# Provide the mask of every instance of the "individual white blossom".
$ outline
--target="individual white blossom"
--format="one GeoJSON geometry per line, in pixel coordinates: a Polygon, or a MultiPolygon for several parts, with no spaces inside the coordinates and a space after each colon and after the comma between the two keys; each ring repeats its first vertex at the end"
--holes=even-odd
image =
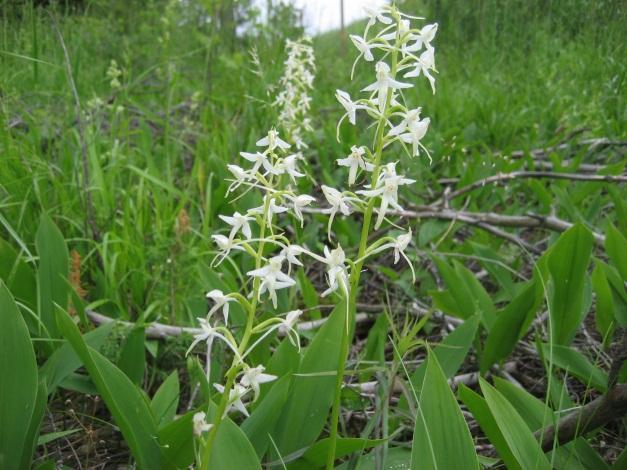
{"type": "Polygon", "coordinates": [[[348,288],[348,278],[347,269],[345,263],[346,258],[345,253],[340,245],[331,251],[326,245],[324,248],[324,263],[326,264],[328,289],[323,292],[320,296],[324,297],[340,288],[346,293],[348,288]]]}
{"type": "Polygon", "coordinates": [[[252,389],[254,393],[253,402],[258,399],[260,392],[260,384],[267,383],[276,380],[278,376],[264,373],[265,369],[264,365],[260,365],[253,368],[245,368],[240,381],[241,386],[252,389]]]}
{"type": "Polygon", "coordinates": [[[208,432],[214,426],[206,421],[206,412],[198,412],[193,415],[193,433],[196,437],[200,437],[204,432],[208,432]]]}
{"type": "Polygon", "coordinates": [[[312,196],[308,195],[299,195],[295,196],[285,196],[293,203],[293,209],[295,217],[301,222],[301,229],[304,224],[304,219],[302,211],[303,208],[311,204],[316,199],[312,196]]]}
{"type": "Polygon", "coordinates": [[[303,266],[303,263],[296,257],[302,254],[305,250],[300,246],[295,244],[290,244],[292,245],[287,246],[281,250],[279,256],[283,256],[288,262],[291,265],[303,266]]]}
{"type": "Polygon", "coordinates": [[[233,240],[236,234],[241,230],[246,239],[250,239],[252,237],[252,233],[251,228],[249,222],[254,220],[254,218],[249,216],[240,214],[239,212],[235,212],[232,216],[225,216],[220,214],[219,218],[232,227],[229,235],[229,239],[233,240]]]}
{"type": "Polygon", "coordinates": [[[267,193],[264,197],[264,201],[262,205],[248,210],[248,215],[258,215],[265,216],[268,223],[272,223],[272,220],[275,214],[283,213],[288,211],[288,208],[277,204],[274,197],[267,193]],[[267,208],[266,205],[266,200],[267,201],[267,208]]]}
{"type": "Polygon", "coordinates": [[[348,116],[349,122],[355,126],[356,120],[356,111],[360,109],[366,109],[366,106],[357,104],[352,101],[349,94],[346,92],[338,89],[336,92],[336,97],[340,104],[345,108],[346,112],[345,116],[348,116]]]}
{"type": "Polygon", "coordinates": [[[280,160],[277,164],[274,169],[274,174],[279,175],[284,173],[290,176],[291,180],[296,184],[296,179],[305,176],[304,174],[299,171],[297,165],[299,160],[302,159],[302,155],[298,154],[292,154],[280,160]]]}
{"type": "Polygon", "coordinates": [[[371,163],[366,162],[363,157],[366,151],[364,147],[351,146],[351,152],[347,158],[339,159],[335,162],[341,166],[349,167],[349,173],[348,184],[352,186],[355,182],[358,169],[361,169],[365,171],[372,171],[374,167],[371,163]]]}
{"type": "Polygon", "coordinates": [[[429,81],[433,92],[435,95],[435,78],[430,72],[435,70],[435,57],[433,48],[429,47],[421,54],[417,61],[414,69],[404,74],[404,77],[407,78],[419,77],[422,73],[429,81]]]}
{"type": "Polygon", "coordinates": [[[355,46],[359,50],[360,54],[358,58],[363,56],[366,61],[373,61],[374,57],[371,51],[372,46],[363,38],[359,36],[355,35],[350,35],[350,38],[355,46]]]}
{"type": "Polygon", "coordinates": [[[325,211],[329,214],[328,229],[328,238],[331,239],[330,232],[335,215],[338,211],[345,215],[350,215],[351,211],[350,202],[350,197],[344,195],[336,189],[322,184],[321,188],[326,199],[330,206],[330,208],[325,211]]]}
{"type": "Polygon", "coordinates": [[[276,256],[268,259],[268,264],[258,269],[247,272],[247,275],[253,277],[257,277],[261,279],[261,284],[259,290],[259,297],[267,291],[272,301],[274,308],[276,308],[278,301],[276,291],[285,288],[295,286],[295,281],[282,271],[284,256],[276,256]]]}
{"type": "Polygon", "coordinates": [[[266,136],[256,142],[256,145],[260,147],[267,147],[267,152],[273,152],[277,148],[285,150],[289,149],[290,145],[279,137],[278,133],[275,129],[271,129],[266,136]]]}
{"type": "Polygon", "coordinates": [[[202,342],[206,342],[208,354],[207,355],[207,362],[210,363],[210,355],[211,349],[214,339],[218,339],[222,341],[234,352],[236,356],[239,356],[236,346],[224,335],[220,333],[219,328],[215,328],[211,326],[206,318],[198,318],[201,330],[201,333],[194,336],[194,340],[188,349],[186,355],[190,353],[196,345],[202,342]]]}
{"type": "Polygon", "coordinates": [[[381,61],[376,64],[376,82],[364,88],[362,91],[376,92],[378,106],[380,111],[383,112],[386,104],[389,89],[398,89],[409,88],[413,86],[412,84],[404,83],[398,81],[392,78],[390,74],[391,70],[388,64],[381,61]]]}
{"type": "Polygon", "coordinates": [[[255,152],[255,153],[244,152],[240,152],[240,155],[246,160],[254,163],[252,168],[248,172],[253,175],[262,167],[267,172],[271,173],[274,169],[266,153],[255,152]]]}
{"type": "Polygon", "coordinates": [[[212,316],[214,313],[220,309],[222,309],[222,313],[224,318],[224,323],[227,324],[228,323],[229,309],[229,302],[236,302],[235,298],[227,296],[221,290],[215,289],[210,291],[206,294],[206,298],[214,302],[214,306],[210,309],[207,315],[208,318],[212,316]]]}
{"type": "MultiPolygon", "coordinates": [[[[236,383],[233,387],[229,392],[228,405],[225,411],[225,416],[232,408],[240,412],[245,416],[248,417],[249,413],[242,399],[248,392],[249,394],[250,389],[236,383]]],[[[223,395],[225,391],[225,387],[222,384],[214,383],[214,388],[223,395]]]]}

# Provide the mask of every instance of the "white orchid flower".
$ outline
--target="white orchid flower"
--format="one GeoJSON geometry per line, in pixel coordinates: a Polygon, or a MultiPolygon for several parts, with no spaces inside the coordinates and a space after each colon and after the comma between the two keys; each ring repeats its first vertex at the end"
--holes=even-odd
{"type": "Polygon", "coordinates": [[[267,291],[272,301],[274,308],[277,308],[277,303],[278,301],[276,291],[283,288],[292,287],[296,282],[286,274],[282,272],[282,266],[285,258],[282,256],[276,256],[269,259],[267,265],[261,268],[253,270],[248,272],[247,275],[260,278],[261,280],[261,284],[259,290],[259,296],[260,296],[267,291]]]}
{"type": "Polygon", "coordinates": [[[400,140],[404,142],[412,145],[412,156],[419,156],[419,149],[422,145],[420,142],[425,135],[428,129],[430,122],[430,118],[426,118],[417,122],[412,126],[408,128],[408,132],[404,133],[399,136],[400,140]]]}
{"type": "Polygon", "coordinates": [[[213,240],[218,246],[221,253],[215,257],[221,257],[220,262],[229,254],[232,249],[237,250],[244,251],[244,248],[240,246],[232,239],[220,234],[216,234],[211,236],[213,240]]]}
{"type": "Polygon", "coordinates": [[[378,62],[376,65],[376,73],[377,81],[366,87],[361,91],[369,91],[377,93],[377,99],[379,110],[383,112],[387,100],[388,90],[393,89],[411,88],[413,84],[404,83],[394,80],[390,75],[390,67],[384,62],[378,62]]]}
{"type": "MultiPolygon", "coordinates": [[[[215,328],[211,326],[206,318],[197,318],[200,325],[201,333],[194,335],[194,340],[188,349],[186,355],[190,353],[196,345],[202,342],[206,342],[207,346],[207,364],[210,364],[211,349],[214,339],[220,339],[229,347],[239,359],[240,355],[236,348],[229,339],[220,332],[220,328],[215,328]]],[[[207,371],[207,376],[209,376],[209,371],[207,371]]]]}
{"type": "Polygon", "coordinates": [[[271,195],[267,194],[264,197],[264,202],[261,206],[254,208],[248,210],[247,214],[252,215],[266,215],[268,223],[271,223],[273,218],[274,214],[283,213],[289,210],[288,208],[283,206],[277,205],[274,198],[271,195]],[[266,198],[270,198],[268,205],[267,212],[265,205],[266,198]]]}
{"type": "Polygon", "coordinates": [[[402,134],[409,126],[410,128],[414,125],[420,120],[420,116],[422,109],[421,107],[414,109],[410,110],[405,113],[402,121],[397,125],[391,128],[388,135],[393,137],[402,134]]]}
{"type": "Polygon", "coordinates": [[[252,389],[254,393],[253,402],[258,399],[260,392],[260,384],[267,383],[276,380],[278,376],[262,373],[266,370],[262,364],[254,368],[247,368],[243,371],[243,375],[240,380],[241,386],[252,389]]]}
{"type": "Polygon", "coordinates": [[[233,191],[246,182],[251,176],[249,173],[239,166],[232,164],[227,164],[227,169],[234,175],[235,179],[227,189],[227,194],[233,191]]]}
{"type": "Polygon", "coordinates": [[[327,229],[329,241],[331,237],[330,234],[331,228],[335,215],[338,211],[345,215],[350,215],[351,209],[348,203],[351,199],[336,189],[322,184],[321,188],[326,199],[331,207],[326,212],[330,214],[327,229]]]}
{"type": "Polygon", "coordinates": [[[240,152],[240,155],[245,159],[253,163],[252,168],[248,171],[253,175],[258,172],[262,166],[266,172],[273,173],[274,169],[266,154],[258,152],[254,153],[244,152],[240,152]]]}
{"type": "Polygon", "coordinates": [[[304,174],[299,172],[297,166],[297,161],[303,157],[299,154],[293,154],[284,158],[276,165],[274,170],[277,175],[285,173],[289,175],[293,182],[296,183],[296,178],[299,178],[305,176],[304,174]]]}
{"type": "Polygon", "coordinates": [[[291,147],[289,144],[280,138],[276,130],[275,129],[271,129],[266,136],[256,142],[256,145],[262,147],[267,147],[267,152],[273,152],[277,147],[285,150],[291,147]]]}
{"type": "Polygon", "coordinates": [[[414,39],[416,39],[416,43],[412,45],[412,50],[420,50],[424,45],[427,49],[432,48],[430,42],[434,39],[437,32],[438,27],[437,23],[425,25],[418,34],[414,35],[414,39]]]}
{"type": "Polygon", "coordinates": [[[301,222],[301,229],[304,224],[304,218],[302,213],[302,209],[310,204],[316,199],[309,195],[299,195],[297,196],[286,196],[292,203],[295,217],[301,222]]]}
{"type": "Polygon", "coordinates": [[[300,310],[294,310],[286,313],[286,318],[281,320],[281,323],[278,329],[279,333],[288,335],[291,331],[296,333],[297,337],[299,335],[295,332],[294,328],[303,312],[300,310]]]}
{"type": "Polygon", "coordinates": [[[405,78],[419,77],[421,73],[429,80],[432,91],[435,95],[435,77],[431,75],[430,71],[435,71],[435,57],[433,48],[429,47],[421,54],[417,61],[415,68],[404,75],[405,78]]]}
{"type": "MultiPolygon", "coordinates": [[[[243,403],[242,398],[251,390],[239,384],[235,384],[233,388],[229,392],[229,397],[228,402],[229,404],[226,409],[223,418],[232,408],[240,412],[245,416],[248,417],[249,415],[248,411],[243,403]]],[[[217,383],[213,383],[214,387],[219,393],[224,394],[225,390],[224,386],[217,383]]]]}
{"type": "Polygon", "coordinates": [[[384,219],[389,206],[402,211],[402,207],[398,204],[398,187],[401,185],[413,184],[415,180],[405,178],[401,176],[393,175],[380,178],[377,187],[374,189],[357,191],[357,193],[370,197],[376,197],[380,196],[381,200],[381,204],[378,212],[378,216],[375,225],[375,229],[378,229],[381,225],[384,219]]]}
{"type": "MultiPolygon", "coordinates": [[[[356,111],[360,109],[367,109],[367,107],[363,105],[359,105],[355,103],[351,100],[350,95],[346,92],[338,89],[335,96],[341,105],[345,108],[346,112],[344,117],[348,116],[349,122],[355,126],[356,120],[356,111]]],[[[338,125],[339,128],[339,122],[338,125]]]]}
{"type": "Polygon", "coordinates": [[[374,60],[374,57],[371,51],[372,46],[363,38],[357,35],[350,35],[350,38],[355,46],[360,52],[358,59],[363,56],[365,60],[370,62],[374,60]]]}
{"type": "Polygon", "coordinates": [[[325,258],[324,262],[327,266],[327,280],[329,288],[320,295],[324,297],[340,288],[341,288],[346,295],[348,288],[348,278],[347,269],[345,265],[346,258],[343,249],[339,246],[331,251],[325,244],[324,251],[325,258]]]}
{"type": "Polygon", "coordinates": [[[283,256],[288,262],[291,265],[303,266],[303,264],[300,260],[296,257],[300,255],[305,251],[301,246],[295,244],[292,244],[282,249],[279,256],[283,256]]]}
{"type": "Polygon", "coordinates": [[[393,20],[385,15],[387,9],[381,8],[376,8],[364,7],[364,11],[369,17],[366,29],[367,29],[376,24],[378,20],[380,23],[388,25],[392,23],[393,20]]]}
{"type": "Polygon", "coordinates": [[[252,237],[252,233],[251,228],[249,222],[255,219],[246,215],[240,214],[239,212],[235,212],[232,216],[219,215],[219,218],[232,227],[229,235],[229,239],[233,240],[236,234],[241,230],[246,239],[248,240],[252,237]]]}
{"type": "Polygon", "coordinates": [[[205,432],[209,431],[214,426],[206,421],[206,412],[198,412],[193,415],[193,434],[198,437],[199,437],[205,432]]]}
{"type": "Polygon", "coordinates": [[[340,166],[349,167],[349,173],[348,184],[352,185],[355,183],[358,167],[365,171],[373,171],[374,166],[363,159],[363,155],[365,154],[365,148],[363,147],[351,146],[351,152],[347,158],[339,159],[335,162],[340,166]]]}
{"type": "Polygon", "coordinates": [[[226,325],[228,321],[229,311],[229,302],[238,302],[235,298],[227,296],[221,290],[215,289],[210,291],[206,294],[206,298],[213,301],[216,304],[208,311],[207,317],[209,318],[218,310],[222,307],[222,313],[224,318],[224,322],[226,325]]]}

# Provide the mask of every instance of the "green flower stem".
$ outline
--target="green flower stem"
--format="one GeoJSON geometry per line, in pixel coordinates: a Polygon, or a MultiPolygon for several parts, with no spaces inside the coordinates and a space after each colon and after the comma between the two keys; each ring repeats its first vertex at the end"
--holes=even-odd
{"type": "MultiPolygon", "coordinates": [[[[220,425],[229,404],[229,400],[230,390],[232,389],[241,364],[240,364],[237,356],[233,358],[231,366],[226,375],[226,382],[224,392],[219,403],[212,427],[209,432],[206,444],[203,449],[200,465],[200,470],[209,470],[212,447],[220,425]]],[[[255,277],[253,283],[253,293],[251,301],[249,305],[247,321],[242,339],[238,346],[238,352],[240,356],[244,353],[252,335],[256,309],[258,304],[259,292],[261,282],[261,278],[255,277]]],[[[260,226],[260,241],[258,246],[255,267],[258,270],[261,266],[262,256],[265,243],[264,241],[266,229],[267,214],[269,209],[270,202],[270,198],[266,198],[264,204],[264,212],[260,226]]]]}
{"type": "MultiPolygon", "coordinates": [[[[343,382],[343,377],[348,356],[350,341],[354,328],[358,287],[367,247],[368,239],[375,206],[375,198],[371,198],[364,213],[362,228],[357,260],[350,272],[348,295],[346,301],[347,326],[343,331],[340,354],[338,359],[337,376],[335,392],[330,425],[330,442],[326,468],[328,470],[333,469],[337,444],[339,415],[341,406],[341,394],[343,382]]],[[[381,169],[382,152],[384,145],[384,133],[387,120],[387,114],[389,110],[392,98],[393,90],[389,88],[386,100],[385,106],[378,121],[375,139],[375,156],[374,167],[371,178],[371,188],[375,188],[381,169]]],[[[397,68],[397,50],[393,49],[391,56],[391,77],[395,79],[397,68]]]]}

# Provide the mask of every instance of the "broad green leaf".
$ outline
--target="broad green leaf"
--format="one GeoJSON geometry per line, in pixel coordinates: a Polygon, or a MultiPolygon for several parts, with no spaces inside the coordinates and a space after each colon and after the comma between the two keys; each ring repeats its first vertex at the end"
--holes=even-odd
{"type": "Polygon", "coordinates": [[[508,469],[513,470],[522,469],[514,457],[489,408],[484,398],[463,384],[460,384],[458,391],[459,397],[470,411],[481,428],[502,459],[508,469]]]}
{"type": "Polygon", "coordinates": [[[163,449],[163,457],[164,467],[170,469],[180,469],[189,468],[194,462],[193,416],[196,411],[190,411],[160,428],[158,432],[158,439],[163,449]]]}
{"type": "Polygon", "coordinates": [[[345,325],[345,309],[336,307],[307,348],[298,371],[294,378],[294,383],[277,427],[277,435],[275,441],[281,455],[287,455],[312,444],[321,432],[326,422],[328,413],[333,401],[337,365],[340,352],[341,339],[345,325]]]}
{"type": "Polygon", "coordinates": [[[605,249],[613,265],[617,268],[619,273],[623,280],[627,280],[627,240],[624,235],[619,232],[612,224],[608,224],[608,228],[606,232],[605,249]]]}
{"type": "Polygon", "coordinates": [[[548,259],[548,264],[553,286],[549,312],[551,317],[553,340],[559,344],[569,344],[586,313],[583,307],[584,293],[584,278],[587,269],[592,248],[593,238],[590,232],[583,226],[578,223],[562,234],[551,249],[548,259]]]}
{"type": "Polygon", "coordinates": [[[269,391],[262,395],[261,402],[246,420],[242,423],[241,428],[248,438],[260,459],[265,454],[270,442],[270,436],[275,433],[275,428],[287,399],[289,390],[291,383],[291,375],[285,375],[276,381],[272,386],[269,391]]]}
{"type": "MultiPolygon", "coordinates": [[[[46,382],[48,392],[51,393],[61,384],[66,377],[82,365],[81,361],[72,347],[69,343],[65,343],[52,354],[40,370],[40,374],[46,382]]],[[[109,336],[115,325],[114,321],[103,324],[96,329],[89,332],[83,335],[83,339],[87,345],[96,350],[98,350],[105,342],[109,336]]]]}
{"type": "Polygon", "coordinates": [[[496,320],[488,336],[480,359],[482,373],[486,372],[493,364],[506,358],[514,349],[518,341],[526,332],[530,325],[543,297],[538,283],[535,279],[528,282],[519,290],[519,294],[497,315],[496,320]]]}
{"type": "Polygon", "coordinates": [[[528,426],[514,408],[501,393],[480,377],[480,385],[487,404],[498,426],[514,457],[522,468],[527,469],[533,469],[550,470],[551,466],[528,426]]]}
{"type": "Polygon", "coordinates": [[[176,414],[179,402],[179,393],[180,395],[178,374],[175,369],[162,383],[155,393],[151,402],[151,408],[156,421],[159,428],[173,420],[176,414]]]}
{"type": "MultiPolygon", "coordinates": [[[[607,374],[597,367],[592,364],[583,354],[567,346],[553,345],[552,352],[552,359],[554,364],[581,380],[584,385],[589,385],[601,392],[605,392],[607,388],[607,374]]],[[[547,360],[551,359],[551,351],[549,343],[542,345],[544,355],[547,360]]]]}
{"type": "Polygon", "coordinates": [[[245,469],[249,470],[261,469],[261,465],[254,448],[242,430],[228,418],[224,418],[217,432],[213,446],[209,468],[212,470],[222,470],[245,469]]]}
{"type": "MultiPolygon", "coordinates": [[[[545,403],[521,388],[505,380],[495,377],[495,385],[498,391],[510,402],[525,421],[529,428],[534,432],[549,424],[553,424],[553,411],[544,405],[545,403]]],[[[556,449],[554,458],[556,467],[566,470],[585,469],[603,469],[608,467],[603,460],[584,438],[579,438],[556,449]]]]}
{"type": "MultiPolygon", "coordinates": [[[[355,470],[405,470],[410,469],[411,461],[411,450],[403,447],[396,447],[388,450],[386,456],[385,462],[380,467],[377,463],[377,460],[375,455],[376,451],[372,452],[360,457],[355,470]]],[[[350,470],[349,462],[345,462],[336,469],[339,470],[350,470]]]]}
{"type": "MultiPolygon", "coordinates": [[[[436,345],[432,352],[435,356],[439,365],[447,379],[451,377],[457,372],[464,361],[473,342],[478,328],[480,318],[477,314],[463,323],[436,345]]],[[[427,366],[427,362],[423,362],[415,371],[411,377],[411,381],[415,389],[419,390],[423,383],[427,366]]]]}
{"type": "Polygon", "coordinates": [[[429,352],[424,380],[421,388],[418,411],[415,423],[412,452],[411,468],[416,470],[431,469],[478,469],[479,465],[472,437],[455,397],[449,386],[447,379],[439,365],[434,354],[429,352]]]}
{"type": "Polygon", "coordinates": [[[53,432],[41,435],[39,437],[37,440],[37,445],[44,445],[54,441],[61,438],[71,435],[82,430],[81,428],[72,429],[61,431],[53,432]]]}
{"type": "MultiPolygon", "coordinates": [[[[450,296],[444,303],[439,306],[446,312],[464,319],[469,318],[480,312],[483,323],[487,330],[490,329],[495,319],[495,308],[488,294],[472,272],[459,263],[454,260],[452,269],[444,260],[435,255],[433,259],[448,289],[450,296]]],[[[436,298],[436,300],[446,300],[436,298]]]]}
{"type": "Polygon", "coordinates": [[[36,245],[39,258],[39,264],[37,274],[38,299],[39,313],[41,320],[51,336],[55,338],[59,337],[55,316],[55,303],[65,310],[67,303],[69,290],[67,282],[69,267],[69,257],[67,247],[62,234],[48,215],[42,214],[39,227],[36,236],[36,245]]]}
{"type": "Polygon", "coordinates": [[[0,331],[2,336],[0,346],[0,468],[9,470],[21,468],[24,452],[32,451],[31,441],[28,442],[31,426],[31,418],[37,420],[36,411],[39,407],[38,394],[38,376],[36,360],[30,337],[25,322],[4,282],[0,280],[0,331]]]}
{"type": "Polygon", "coordinates": [[[60,309],[57,309],[57,319],[60,331],[69,342],[85,366],[109,410],[114,418],[140,467],[145,468],[160,468],[162,461],[162,453],[157,437],[157,426],[147,401],[139,388],[132,383],[124,373],[99,353],[86,345],[78,329],[69,315],[60,309]]]}
{"type": "Polygon", "coordinates": [[[123,345],[117,365],[131,380],[135,384],[140,385],[143,379],[146,361],[145,356],[145,330],[143,326],[137,326],[130,331],[123,345]]]}
{"type": "Polygon", "coordinates": [[[0,277],[5,283],[7,287],[17,301],[25,304],[35,311],[37,302],[36,292],[37,292],[35,273],[14,248],[4,239],[0,237],[0,277]]]}
{"type": "Polygon", "coordinates": [[[517,290],[516,286],[512,280],[510,272],[503,266],[504,262],[499,254],[495,250],[488,246],[473,242],[469,243],[475,253],[479,258],[481,264],[498,282],[507,293],[510,299],[516,295],[517,290]]]}
{"type": "MultiPolygon", "coordinates": [[[[288,470],[311,470],[324,468],[326,463],[329,451],[330,441],[328,437],[317,442],[304,452],[304,454],[295,462],[288,465],[288,470]]],[[[385,439],[342,438],[338,438],[336,445],[335,458],[337,459],[348,455],[352,453],[362,451],[379,445],[385,442],[385,439]]]]}
{"type": "Polygon", "coordinates": [[[598,260],[597,264],[602,267],[609,286],[611,291],[614,309],[614,317],[617,323],[625,329],[627,326],[627,290],[624,286],[625,280],[622,279],[616,268],[615,268],[598,260]]]}
{"type": "Polygon", "coordinates": [[[604,270],[597,262],[594,270],[592,274],[591,279],[596,298],[595,313],[595,324],[598,331],[604,340],[608,340],[611,336],[611,332],[614,319],[614,306],[611,289],[604,270]]]}
{"type": "Polygon", "coordinates": [[[20,468],[30,468],[36,447],[39,443],[38,437],[46,408],[48,395],[45,382],[40,379],[38,386],[34,409],[31,417],[27,434],[24,442],[24,446],[20,468]]]}

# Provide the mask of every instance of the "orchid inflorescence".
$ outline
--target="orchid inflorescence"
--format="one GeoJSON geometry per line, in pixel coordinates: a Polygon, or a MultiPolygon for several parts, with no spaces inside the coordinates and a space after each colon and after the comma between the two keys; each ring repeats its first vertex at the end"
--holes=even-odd
{"type": "Polygon", "coordinates": [[[198,343],[207,343],[207,365],[214,340],[222,341],[234,354],[232,365],[227,372],[225,385],[218,383],[213,386],[222,396],[212,426],[199,413],[193,422],[197,436],[208,433],[203,464],[207,461],[213,438],[222,419],[230,409],[248,415],[245,400],[256,401],[260,393],[259,385],[277,378],[266,373],[263,365],[251,366],[246,363],[249,353],[273,332],[283,335],[300,350],[300,341],[297,323],[303,311],[297,310],[258,321],[258,310],[265,310],[264,303],[268,298],[275,310],[278,305],[277,291],[295,286],[294,271],[303,266],[302,257],[307,256],[325,265],[327,287],[320,296],[336,295],[346,311],[346,328],[338,370],[338,381],[330,428],[333,443],[337,436],[337,415],[351,321],[354,317],[357,287],[365,259],[392,249],[395,263],[402,257],[410,266],[415,280],[413,267],[405,252],[413,238],[411,229],[396,236],[385,235],[374,241],[370,240],[371,221],[376,211],[375,229],[379,229],[388,218],[390,209],[402,210],[398,196],[399,188],[416,182],[397,172],[398,161],[384,162],[383,151],[396,142],[411,156],[429,153],[421,142],[429,126],[429,118],[421,118],[421,107],[412,108],[407,105],[402,91],[415,86],[403,80],[424,75],[435,92],[433,41],[438,24],[427,25],[419,29],[412,27],[410,20],[419,19],[399,12],[395,6],[386,6],[377,11],[369,12],[370,17],[363,36],[350,36],[359,52],[353,70],[360,58],[373,63],[380,54],[375,66],[375,81],[363,89],[367,96],[354,101],[346,91],[337,90],[336,97],[346,112],[339,121],[337,129],[347,117],[352,126],[357,124],[357,113],[364,112],[375,121],[373,147],[353,145],[348,156],[337,159],[337,164],[348,169],[348,187],[362,183],[362,189],[342,191],[322,184],[321,189],[328,206],[318,211],[328,215],[327,237],[331,242],[333,221],[338,213],[346,217],[356,211],[364,215],[360,242],[355,260],[348,259],[342,246],[324,245],[322,256],[304,246],[292,243],[282,228],[292,219],[302,228],[306,209],[316,200],[313,196],[296,192],[296,184],[304,175],[300,166],[304,159],[300,152],[290,153],[290,140],[298,149],[306,147],[298,132],[310,126],[305,115],[309,108],[309,99],[300,102],[299,94],[310,88],[313,76],[305,66],[313,66],[313,54],[310,44],[303,42],[289,42],[286,74],[282,82],[285,89],[276,100],[282,108],[280,122],[290,137],[283,140],[274,128],[256,142],[257,151],[239,153],[247,165],[228,164],[227,168],[233,176],[227,193],[256,191],[260,196],[261,205],[220,217],[228,227],[226,234],[213,234],[218,251],[213,261],[215,267],[234,251],[253,257],[255,268],[246,273],[252,286],[247,295],[237,292],[227,293],[214,289],[206,294],[212,305],[206,318],[199,319],[202,332],[196,336],[190,350],[198,343]],[[246,324],[238,343],[229,327],[229,311],[231,304],[238,304],[246,313],[246,324]],[[222,312],[221,320],[213,319],[216,312],[222,312]],[[370,37],[369,32],[378,27],[379,31],[370,37]],[[360,183],[365,174],[370,182],[360,183]]]}
{"type": "Polygon", "coordinates": [[[312,89],[315,71],[315,57],[310,37],[305,36],[296,41],[287,39],[285,45],[288,54],[284,66],[284,73],[280,80],[281,90],[274,102],[279,111],[278,121],[280,126],[287,134],[287,140],[295,145],[298,150],[308,148],[303,138],[304,132],[310,132],[312,128],[309,116],[311,101],[309,93],[312,89]]]}

